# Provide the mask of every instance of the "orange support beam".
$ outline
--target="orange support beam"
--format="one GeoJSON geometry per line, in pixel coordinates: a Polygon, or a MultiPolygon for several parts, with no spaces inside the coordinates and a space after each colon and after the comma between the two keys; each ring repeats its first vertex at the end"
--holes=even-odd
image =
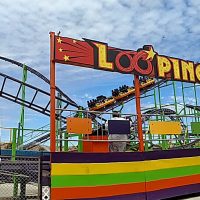
{"type": "Polygon", "coordinates": [[[139,76],[135,74],[134,76],[135,88],[135,94],[136,104],[137,120],[138,130],[139,146],[139,150],[140,152],[144,152],[144,143],[143,139],[142,124],[141,108],[140,101],[140,89],[139,76]]]}
{"type": "Polygon", "coordinates": [[[55,34],[54,32],[50,32],[50,152],[55,152],[56,150],[56,117],[55,100],[55,90],[56,86],[55,85],[55,63],[54,59],[55,43],[55,34]]]}

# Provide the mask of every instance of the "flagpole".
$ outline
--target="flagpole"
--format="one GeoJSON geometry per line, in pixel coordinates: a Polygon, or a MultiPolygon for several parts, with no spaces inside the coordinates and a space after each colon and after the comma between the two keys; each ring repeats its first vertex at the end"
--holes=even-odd
{"type": "Polygon", "coordinates": [[[139,150],[140,152],[144,152],[144,143],[143,139],[142,124],[141,108],[140,101],[140,89],[139,76],[135,74],[134,76],[135,88],[135,94],[136,104],[137,120],[138,131],[139,145],[139,150]]]}
{"type": "Polygon", "coordinates": [[[55,102],[55,67],[54,53],[55,49],[55,34],[54,32],[50,32],[50,152],[55,152],[56,150],[56,121],[55,102]]]}

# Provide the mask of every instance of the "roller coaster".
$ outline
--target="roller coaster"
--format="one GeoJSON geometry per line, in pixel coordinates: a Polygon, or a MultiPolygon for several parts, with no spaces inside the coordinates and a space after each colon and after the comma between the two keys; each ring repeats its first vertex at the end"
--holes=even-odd
{"type": "MultiPolygon", "coordinates": [[[[0,60],[20,67],[23,71],[22,81],[7,74],[0,72],[0,97],[21,105],[21,115],[18,127],[12,129],[12,155],[10,164],[11,172],[20,166],[15,165],[16,157],[16,150],[29,150],[50,140],[50,152],[47,157],[46,170],[48,183],[43,185],[51,187],[51,199],[93,199],[97,197],[108,199],[112,197],[116,199],[135,199],[135,195],[140,199],[155,199],[163,192],[160,199],[176,196],[183,195],[183,192],[178,190],[180,186],[186,187],[184,194],[199,193],[199,168],[200,127],[200,109],[197,92],[200,85],[194,82],[193,77],[185,73],[187,64],[183,63],[178,67],[175,62],[171,63],[168,57],[164,59],[155,53],[152,46],[147,46],[137,51],[126,51],[108,46],[104,44],[88,40],[81,41],[60,37],[51,32],[51,51],[50,68],[55,67],[55,62],[66,64],[72,64],[86,67],[88,66],[109,71],[116,71],[122,73],[134,74],[134,82],[131,86],[123,85],[111,91],[111,95],[107,97],[102,94],[93,99],[87,100],[87,106],[79,105],[74,101],[58,87],[54,85],[55,74],[51,75],[51,81],[33,68],[14,60],[0,56],[0,60]],[[37,129],[32,130],[24,128],[24,106],[50,118],[51,123],[37,129]],[[33,75],[35,80],[39,79],[49,87],[51,92],[47,92],[43,87],[43,83],[37,87],[26,80],[26,72],[33,75]],[[125,104],[128,108],[128,102],[136,104],[136,114],[128,112],[122,113],[125,104]],[[116,142],[121,145],[126,144],[125,148],[119,152],[112,153],[111,146],[116,142]],[[112,134],[125,134],[127,139],[109,139],[112,134]],[[89,58],[82,58],[77,50],[90,52],[89,58]],[[176,65],[183,74],[181,78],[175,69],[170,71],[171,64],[176,65]],[[112,120],[112,116],[118,107],[121,107],[117,120],[112,120]],[[186,83],[173,81],[172,77],[176,77],[178,81],[184,78],[191,83],[186,83]],[[63,54],[63,48],[70,46],[69,55],[63,54]],[[7,89],[13,82],[17,87],[11,91],[7,89]],[[32,96],[28,98],[24,91],[31,91],[32,96]],[[162,74],[162,81],[156,74],[162,74]],[[104,56],[108,54],[109,63],[104,56]],[[158,58],[155,63],[154,55],[158,58]],[[125,56],[129,59],[128,65],[125,56]],[[162,96],[163,91],[168,93],[162,96]],[[162,66],[164,71],[159,71],[162,66]],[[98,60],[95,55],[99,54],[98,60]],[[139,66],[142,62],[143,68],[139,66]],[[72,151],[78,152],[75,155],[72,151]],[[88,171],[93,173],[88,175],[88,171]],[[166,61],[168,66],[166,70],[166,61]],[[56,109],[54,101],[57,105],[56,109]]],[[[15,177],[12,173],[7,177],[5,172],[7,165],[2,166],[2,182],[14,184],[13,196],[17,196],[15,177]]],[[[25,182],[31,182],[28,168],[26,173],[17,175],[28,180],[25,182]]],[[[195,72],[195,76],[199,79],[199,74],[195,72]]],[[[26,192],[24,188],[22,197],[26,192]]]]}
{"type": "MultiPolygon", "coordinates": [[[[8,100],[27,107],[35,111],[45,115],[50,116],[50,112],[49,108],[50,100],[46,102],[46,106],[42,106],[37,103],[35,103],[35,100],[38,96],[39,100],[41,95],[47,96],[49,100],[50,98],[50,93],[49,93],[44,90],[34,86],[21,81],[17,79],[2,73],[0,73],[1,80],[2,79],[3,79],[1,88],[0,92],[0,96],[8,100]],[[21,99],[19,96],[23,85],[28,89],[26,90],[30,89],[34,95],[33,96],[29,101],[21,99]],[[11,94],[5,91],[5,85],[12,81],[18,86],[18,88],[15,94],[11,94]]],[[[65,108],[66,108],[70,105],[76,108],[79,106],[65,94],[62,90],[57,87],[56,86],[56,91],[62,95],[62,99],[58,97],[56,97],[56,99],[62,102],[65,108]]],[[[32,68],[26,65],[26,69],[31,73],[38,78],[42,80],[47,84],[49,85],[50,83],[49,79],[48,79],[43,75],[39,72],[32,68]]],[[[0,60],[13,64],[18,67],[23,68],[23,64],[19,62],[15,61],[11,59],[0,56],[0,60]]],[[[65,121],[65,117],[63,115],[62,117],[63,121],[65,121]]]]}
{"type": "MultiPolygon", "coordinates": [[[[126,85],[122,85],[117,89],[112,90],[112,96],[110,97],[106,97],[102,95],[97,97],[96,99],[91,100],[87,102],[90,111],[106,111],[112,109],[117,106],[125,102],[126,103],[134,98],[135,90],[134,86],[130,87],[126,85]]],[[[165,82],[163,81],[156,82],[154,79],[148,79],[144,77],[140,79],[141,87],[141,93],[145,93],[146,92],[150,89],[152,89],[157,85],[165,82]]]]}
{"type": "MultiPolygon", "coordinates": [[[[50,94],[44,90],[24,82],[8,75],[1,73],[0,72],[0,76],[3,80],[0,92],[0,96],[5,99],[16,103],[24,106],[35,111],[50,117],[50,112],[49,107],[50,101],[47,101],[45,106],[40,105],[34,102],[36,98],[40,99],[42,95],[47,96],[50,100],[50,94]],[[33,98],[28,100],[20,98],[19,95],[22,89],[22,86],[26,86],[26,90],[32,90],[33,94],[33,98]],[[18,88],[14,94],[11,94],[6,91],[5,85],[12,81],[18,85],[18,88]]],[[[93,100],[88,103],[90,111],[108,111],[114,108],[119,106],[123,103],[127,103],[134,98],[134,91],[135,91],[134,87],[129,87],[124,85],[119,88],[112,91],[113,96],[106,98],[105,96],[97,97],[97,100],[93,100]],[[95,101],[95,106],[91,107],[94,103],[95,101]]],[[[28,149],[48,141],[50,136],[48,132],[37,132],[37,129],[32,132],[24,134],[28,138],[24,142],[23,148],[28,149]],[[29,137],[30,134],[33,137],[29,137]]],[[[60,89],[56,86],[56,91],[63,97],[61,98],[57,96],[56,100],[63,104],[63,110],[67,109],[68,106],[72,106],[75,108],[81,107],[72,100],[60,89]]],[[[166,81],[161,81],[157,83],[153,79],[149,79],[143,78],[141,81],[142,94],[153,88],[158,84],[162,84],[166,81]]],[[[49,85],[50,81],[39,72],[32,68],[26,65],[26,69],[35,76],[42,80],[49,85]]],[[[13,64],[23,69],[23,64],[17,61],[7,58],[1,56],[0,60],[13,64]]],[[[62,110],[56,117],[60,120],[61,118],[62,123],[66,124],[66,115],[63,114],[62,110]]],[[[94,120],[98,116],[93,114],[89,116],[94,120]]]]}
{"type": "MultiPolygon", "coordinates": [[[[39,96],[46,95],[50,100],[50,94],[44,90],[27,83],[15,78],[2,73],[0,73],[0,77],[2,78],[2,83],[0,92],[0,96],[8,100],[24,106],[35,111],[47,116],[50,116],[50,112],[49,107],[50,101],[46,101],[45,106],[39,104],[35,102],[36,97],[43,98],[39,96]],[[30,100],[20,98],[20,93],[22,89],[22,86],[26,86],[26,90],[32,89],[34,96],[30,100]],[[18,85],[18,89],[13,93],[11,94],[6,91],[5,85],[12,81],[18,85]]],[[[118,88],[112,90],[112,96],[108,97],[101,95],[94,99],[87,101],[88,107],[84,110],[99,112],[108,112],[120,106],[129,102],[135,98],[135,90],[134,85],[132,86],[123,85],[118,88]]],[[[156,93],[155,92],[156,88],[160,93],[160,89],[174,84],[175,83],[164,80],[158,80],[151,78],[144,77],[140,77],[140,83],[142,98],[148,98],[149,96],[153,96],[152,92],[156,93]]],[[[26,138],[22,146],[25,149],[29,149],[48,141],[50,137],[48,130],[42,132],[40,128],[36,130],[25,133],[26,138]]],[[[75,109],[82,108],[82,106],[78,105],[67,95],[59,88],[57,86],[56,89],[57,93],[61,95],[56,97],[57,102],[62,103],[62,110],[58,113],[56,115],[57,120],[63,124],[62,127],[66,122],[66,113],[63,112],[70,106],[75,109]]],[[[144,110],[143,115],[149,115],[143,118],[143,123],[151,118],[154,114],[160,115],[176,115],[182,113],[177,113],[177,106],[174,102],[174,110],[169,108],[165,105],[160,102],[160,104],[146,110],[144,110]]],[[[32,74],[40,79],[49,85],[50,81],[44,76],[33,68],[26,66],[28,72],[32,74]]],[[[187,114],[187,110],[189,109],[193,111],[193,115],[197,115],[195,113],[199,112],[200,110],[198,105],[191,105],[184,102],[184,114],[187,114]]],[[[17,61],[7,58],[1,56],[0,60],[13,64],[23,69],[23,64],[17,61]]],[[[181,117],[174,117],[170,116],[170,120],[175,121],[178,119],[181,123],[184,131],[188,125],[185,125],[181,117]]],[[[94,120],[98,121],[98,114],[92,113],[88,115],[94,120]]],[[[137,121],[136,119],[131,126],[136,127],[137,121]]],[[[49,125],[45,125],[46,129],[49,129],[49,125]]],[[[197,138],[196,143],[200,140],[197,138]]],[[[192,145],[196,142],[192,141],[192,145]]],[[[105,118],[103,122],[107,121],[105,118]]],[[[176,99],[176,96],[173,97],[176,99]]],[[[101,119],[103,118],[101,115],[101,119]]]]}
{"type": "MultiPolygon", "coordinates": [[[[10,76],[2,73],[0,73],[0,77],[2,78],[2,84],[0,92],[0,97],[24,106],[35,111],[50,117],[50,112],[49,107],[50,101],[47,101],[45,106],[39,105],[38,103],[34,103],[36,98],[40,99],[40,96],[44,95],[48,97],[49,100],[50,98],[50,94],[44,90],[42,89],[29,84],[10,76]],[[19,95],[22,89],[22,85],[26,87],[26,90],[31,90],[34,94],[31,100],[30,98],[29,101],[25,99],[23,100],[19,95]],[[11,81],[18,85],[18,88],[14,94],[11,94],[6,91],[5,87],[6,83],[8,86],[11,81]]],[[[134,89],[130,87],[131,88],[127,88],[128,92],[129,93],[126,93],[120,92],[118,96],[117,97],[115,93],[115,100],[114,98],[108,103],[101,105],[102,110],[105,111],[105,105],[107,109],[108,105],[113,108],[113,107],[118,105],[122,100],[123,99],[124,101],[130,99],[133,95],[134,97],[134,89]]],[[[68,106],[71,106],[75,108],[79,108],[81,106],[79,106],[65,94],[62,90],[57,87],[56,86],[56,90],[62,97],[63,98],[56,97],[56,100],[61,102],[63,106],[63,109],[67,109],[68,106]]],[[[26,69],[31,73],[48,84],[50,84],[50,81],[44,76],[39,72],[32,68],[26,65],[26,69]]],[[[17,61],[4,57],[0,56],[0,60],[13,64],[18,67],[23,68],[23,64],[17,61]]],[[[49,134],[45,135],[47,136],[42,135],[42,137],[36,139],[35,144],[41,140],[42,141],[47,141],[49,138],[49,134]]],[[[62,110],[57,117],[61,118],[63,123],[66,123],[66,116],[62,114],[63,112],[62,110]]],[[[152,81],[143,84],[141,88],[146,88],[154,83],[153,79],[152,81]]],[[[31,140],[31,144],[35,143],[31,140]]],[[[92,109],[95,110],[100,110],[98,109],[92,109]]]]}
{"type": "MultiPolygon", "coordinates": [[[[134,96],[135,92],[135,88],[134,87],[130,87],[125,85],[121,86],[117,89],[112,90],[112,96],[107,98],[106,97],[102,95],[97,97],[97,98],[87,102],[88,104],[89,110],[94,111],[99,111],[104,110],[105,112],[105,108],[111,106],[111,107],[119,102],[125,101],[125,100],[130,98],[130,97],[134,96]]],[[[154,80],[148,79],[150,80],[142,80],[141,83],[141,91],[146,90],[150,87],[154,85],[155,85],[155,80],[154,80]]]]}

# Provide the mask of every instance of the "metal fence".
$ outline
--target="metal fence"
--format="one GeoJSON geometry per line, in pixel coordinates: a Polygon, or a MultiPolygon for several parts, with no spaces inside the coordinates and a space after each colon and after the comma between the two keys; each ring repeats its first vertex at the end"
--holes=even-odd
{"type": "Polygon", "coordinates": [[[38,157],[16,157],[15,159],[10,156],[0,156],[0,200],[13,200],[11,199],[19,200],[30,199],[34,200],[36,199],[40,199],[41,193],[41,188],[40,179],[41,181],[40,158],[38,157]]]}
{"type": "MultiPolygon", "coordinates": [[[[190,115],[179,115],[169,112],[168,109],[163,109],[161,113],[142,114],[142,124],[143,138],[145,146],[145,151],[160,150],[174,149],[179,148],[179,149],[192,148],[200,148],[200,127],[200,116],[190,115]],[[170,134],[172,133],[162,135],[158,134],[151,134],[149,129],[149,125],[151,121],[157,121],[180,122],[181,130],[181,134],[170,134]],[[194,129],[196,125],[197,129],[194,129]]],[[[137,122],[137,115],[133,114],[120,114],[120,118],[122,118],[130,121],[130,133],[127,138],[120,138],[113,140],[108,139],[104,139],[104,137],[100,137],[94,140],[90,138],[90,135],[86,135],[83,137],[79,137],[78,135],[69,133],[65,139],[61,138],[57,138],[57,141],[61,141],[66,142],[70,145],[75,147],[73,148],[76,152],[78,149],[78,144],[81,142],[85,142],[89,141],[94,142],[109,142],[110,146],[114,142],[120,142],[118,143],[126,142],[126,151],[138,151],[139,145],[138,131],[137,122]]],[[[92,118],[92,135],[100,136],[109,135],[108,129],[106,124],[110,118],[111,120],[114,112],[107,112],[85,111],[79,111],[69,110],[70,116],[78,116],[77,112],[82,112],[82,117],[87,117],[92,118]]],[[[65,129],[64,134],[66,135],[65,129]]]]}

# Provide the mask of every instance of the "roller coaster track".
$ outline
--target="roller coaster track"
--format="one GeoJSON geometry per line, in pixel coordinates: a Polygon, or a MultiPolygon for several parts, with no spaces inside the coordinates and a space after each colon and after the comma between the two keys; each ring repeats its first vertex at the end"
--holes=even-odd
{"type": "MultiPolygon", "coordinates": [[[[131,94],[133,95],[128,96],[125,98],[121,100],[115,102],[111,107],[107,107],[105,110],[105,111],[109,111],[115,109],[115,108],[120,106],[121,105],[123,104],[121,103],[125,104],[129,102],[134,99],[135,99],[135,94],[131,94]]],[[[156,83],[140,91],[141,97],[142,99],[143,97],[142,95],[157,87],[157,86],[161,86],[165,84],[168,81],[164,80],[159,80],[161,81],[154,82],[156,83]]]]}
{"type": "MultiPolygon", "coordinates": [[[[172,121],[180,121],[182,129],[185,130],[186,128],[185,124],[184,123],[181,118],[182,117],[177,116],[176,112],[173,110],[166,108],[163,108],[159,109],[151,109],[143,113],[142,114],[142,123],[146,123],[144,122],[150,120],[150,119],[153,115],[155,117],[159,115],[159,116],[163,116],[167,117],[172,121]]],[[[137,132],[137,118],[132,124],[132,126],[134,130],[134,132],[137,132]]]]}
{"type": "MultiPolygon", "coordinates": [[[[11,101],[21,105],[23,105],[33,110],[43,114],[47,116],[50,116],[50,93],[32,85],[25,83],[17,79],[2,73],[0,73],[0,76],[3,80],[2,85],[0,89],[0,97],[4,98],[11,101]],[[28,100],[22,100],[19,96],[21,89],[23,85],[25,86],[28,91],[30,89],[33,94],[33,95],[32,99],[28,100]],[[9,84],[9,82],[14,82],[18,87],[17,91],[13,92],[14,93],[8,92],[6,90],[4,85],[9,84]],[[48,100],[44,103],[46,104],[41,105],[38,103],[36,103],[36,99],[40,99],[40,95],[45,96],[46,96],[48,100]]],[[[65,109],[70,105],[75,107],[78,108],[78,105],[65,94],[62,90],[57,87],[56,86],[56,91],[62,95],[62,98],[55,97],[57,98],[55,99],[61,101],[65,109]]],[[[50,84],[50,81],[43,75],[29,66],[26,66],[28,71],[35,75],[41,79],[48,84],[50,84]]],[[[0,57],[0,59],[13,64],[22,68],[24,64],[4,57],[0,57]]],[[[61,115],[61,118],[63,122],[65,122],[66,116],[61,115]]],[[[57,114],[57,118],[59,117],[57,114]]]]}
{"type": "MultiPolygon", "coordinates": [[[[50,93],[45,91],[40,88],[34,86],[27,83],[22,82],[22,81],[7,75],[0,72],[0,79],[2,79],[2,84],[0,87],[0,97],[18,104],[20,105],[24,105],[24,106],[47,116],[50,116],[50,93]],[[27,91],[30,90],[33,94],[33,95],[32,99],[26,100],[28,99],[24,100],[23,99],[19,97],[19,95],[23,85],[25,86],[27,91]],[[17,88],[14,92],[11,93],[6,90],[6,85],[9,85],[10,82],[15,83],[15,84],[17,88]],[[45,99],[49,99],[43,105],[36,102],[36,99],[41,99],[40,96],[45,97],[43,96],[48,97],[45,99]]],[[[56,97],[56,100],[62,101],[63,109],[58,116],[56,113],[56,118],[60,120],[64,123],[66,123],[66,117],[63,113],[63,111],[67,109],[69,105],[78,108],[79,106],[71,99],[60,89],[56,86],[56,92],[61,94],[62,98],[56,97]]],[[[45,136],[44,134],[38,136],[38,137],[31,141],[27,141],[25,145],[26,149],[27,148],[38,145],[38,144],[46,142],[49,138],[50,134],[46,132],[45,136]]],[[[26,69],[49,85],[50,85],[50,81],[43,75],[39,72],[32,68],[26,65],[26,69]]],[[[0,56],[0,60],[13,64],[21,68],[25,65],[17,61],[4,57],[0,56]]],[[[94,113],[90,116],[94,121],[96,117],[94,113]]]]}
{"type": "MultiPolygon", "coordinates": [[[[50,93],[47,92],[39,88],[29,84],[23,82],[17,79],[2,73],[0,73],[0,77],[4,78],[3,79],[2,85],[0,89],[0,97],[2,97],[6,99],[21,105],[23,105],[33,110],[43,114],[47,116],[50,116],[50,107],[49,109],[50,101],[50,93]],[[26,90],[30,89],[32,90],[34,95],[33,96],[31,100],[22,100],[19,96],[21,89],[23,85],[26,87],[26,90]],[[15,82],[18,87],[18,88],[16,92],[17,93],[11,94],[5,90],[5,86],[9,81],[15,82]],[[45,106],[39,104],[35,102],[35,99],[41,95],[44,95],[48,97],[47,99],[49,99],[45,104],[45,106]]],[[[113,109],[119,106],[123,103],[127,103],[136,97],[132,94],[126,96],[119,100],[112,103],[111,105],[107,106],[100,110],[101,111],[108,111],[113,109]]],[[[61,94],[63,98],[62,99],[57,97],[55,99],[61,101],[64,106],[62,107],[65,109],[70,105],[75,107],[78,108],[79,106],[65,94],[62,90],[57,87],[56,86],[56,91],[61,94]]],[[[29,142],[25,144],[25,148],[29,148],[45,142],[49,139],[49,133],[44,134],[37,138],[36,137],[34,141],[29,141],[29,142]]],[[[50,86],[50,81],[43,75],[34,69],[26,65],[27,70],[41,79],[50,86]]],[[[164,80],[160,80],[162,81],[158,81],[151,85],[141,90],[141,94],[143,94],[155,88],[155,87],[163,85],[166,81],[164,80]]],[[[2,60],[23,68],[23,64],[17,61],[7,58],[0,56],[0,60],[2,60]]],[[[61,116],[56,115],[56,116],[58,120],[60,116],[63,122],[66,123],[66,116],[63,115],[62,110],[61,112],[61,116]]],[[[93,114],[92,113],[90,117],[94,120],[98,115],[93,114]]]]}
{"type": "MultiPolygon", "coordinates": [[[[124,98],[119,100],[121,101],[116,101],[111,104],[108,106],[107,106],[100,110],[103,111],[108,111],[116,107],[120,106],[122,102],[126,103],[130,101],[135,98],[134,94],[130,94],[132,95],[128,95],[124,97],[122,97],[124,98]]],[[[41,137],[36,138],[34,141],[27,141],[27,142],[24,146],[25,149],[29,149],[45,142],[49,139],[49,133],[46,134],[41,136],[41,137]]],[[[163,81],[158,81],[154,83],[154,84],[147,87],[148,88],[142,88],[144,89],[140,92],[143,94],[148,91],[155,88],[155,87],[163,85],[163,84],[167,82],[165,81],[161,80],[163,81]]],[[[91,113],[90,116],[93,120],[98,117],[98,114],[95,114],[91,113]]],[[[176,114],[171,111],[169,114],[176,114]]],[[[163,111],[162,112],[163,114],[163,111]]],[[[165,113],[166,115],[166,112],[165,113]]]]}
{"type": "Polygon", "coordinates": [[[177,116],[176,112],[174,110],[166,108],[163,108],[159,109],[152,109],[147,111],[143,113],[144,117],[143,116],[143,121],[147,121],[152,117],[150,116],[154,116],[158,115],[163,116],[161,115],[165,116],[170,117],[168,118],[172,121],[180,121],[182,127],[184,130],[186,126],[185,126],[183,121],[182,121],[181,117],[177,116]]]}
{"type": "MultiPolygon", "coordinates": [[[[135,99],[135,94],[134,92],[132,93],[127,92],[127,96],[125,92],[125,94],[123,94],[123,98],[116,98],[114,99],[116,100],[112,101],[106,105],[106,103],[101,103],[103,104],[99,106],[99,110],[97,107],[95,110],[96,111],[102,111],[104,112],[112,110],[118,107],[123,104],[125,104],[129,102],[134,99],[135,99]],[[102,105],[105,104],[105,106],[102,105]]],[[[141,92],[141,98],[145,97],[143,96],[142,95],[157,87],[158,86],[162,86],[166,83],[168,82],[165,80],[160,80],[158,81],[154,81],[154,83],[150,85],[146,85],[148,86],[142,88],[140,94],[141,92]]],[[[113,97],[112,95],[111,97],[107,97],[107,99],[112,99],[113,97]]],[[[92,110],[91,108],[88,109],[92,110]]]]}
{"type": "MultiPolygon", "coordinates": [[[[50,85],[50,80],[44,76],[44,75],[32,68],[26,65],[27,70],[41,79],[45,82],[50,85]]],[[[4,57],[0,56],[0,60],[3,60],[10,63],[20,67],[23,68],[23,65],[25,65],[17,61],[4,57]]],[[[60,94],[67,99],[70,104],[76,107],[78,107],[78,105],[72,100],[60,89],[56,86],[56,91],[60,93],[60,94]]]]}
{"type": "Polygon", "coordinates": [[[48,134],[39,135],[41,136],[37,138],[29,142],[27,142],[24,146],[23,144],[23,148],[27,150],[32,148],[43,143],[47,142],[48,141],[50,137],[50,133],[46,133],[48,134]]]}
{"type": "Polygon", "coordinates": [[[195,110],[200,111],[200,106],[196,106],[188,104],[184,105],[188,108],[194,109],[195,110]]]}
{"type": "MultiPolygon", "coordinates": [[[[181,125],[183,131],[186,131],[187,127],[184,123],[181,117],[177,116],[176,112],[173,110],[166,108],[163,108],[159,109],[152,109],[147,111],[143,113],[142,122],[143,124],[146,121],[150,120],[151,117],[154,116],[158,115],[167,117],[172,121],[180,121],[181,125]]],[[[190,148],[194,145],[200,142],[200,139],[198,138],[190,143],[184,144],[184,138],[177,139],[181,145],[177,147],[173,147],[170,149],[183,149],[190,148]]],[[[188,104],[186,107],[187,107],[198,110],[200,111],[200,107],[198,106],[193,106],[188,104]],[[199,108],[196,108],[197,107],[199,108]]],[[[134,127],[136,132],[137,130],[137,120],[135,120],[132,126],[134,127]]],[[[155,145],[153,144],[152,142],[152,146],[154,146],[155,145]]],[[[158,146],[160,145],[156,145],[155,146],[158,146]]]]}
{"type": "MultiPolygon", "coordinates": [[[[151,109],[143,113],[142,122],[148,121],[152,116],[161,115],[163,115],[167,117],[172,121],[180,121],[183,130],[187,129],[184,123],[181,118],[182,117],[177,116],[176,112],[174,110],[166,108],[161,108],[163,109],[151,109]]],[[[49,134],[46,134],[41,137],[37,139],[26,144],[24,147],[27,149],[37,146],[37,145],[45,142],[48,141],[49,137],[49,134]]],[[[166,81],[159,81],[154,84],[155,85],[150,85],[152,86],[144,89],[146,90],[142,90],[141,93],[143,94],[152,89],[153,89],[159,85],[159,86],[163,85],[166,81]]],[[[120,105],[120,102],[114,102],[114,105],[109,105],[111,107],[104,107],[103,111],[107,111],[113,109],[114,106],[116,107],[120,105]]],[[[186,148],[191,146],[192,145],[193,145],[199,141],[199,139],[185,145],[180,141],[181,148],[186,148]]],[[[134,93],[131,97],[131,95],[126,96],[125,99],[123,97],[124,102],[126,103],[135,98],[134,93]]],[[[137,120],[135,120],[132,125],[135,131],[133,132],[137,132],[137,120]]],[[[198,110],[200,110],[200,108],[199,107],[195,108],[197,107],[191,105],[187,105],[187,107],[198,110]]],[[[93,116],[97,118],[97,114],[93,116]]],[[[136,136],[135,137],[136,139],[136,136]]]]}
{"type": "Polygon", "coordinates": [[[170,149],[181,149],[179,148],[184,149],[191,148],[198,143],[200,143],[200,139],[197,139],[187,144],[182,145],[178,147],[173,147],[170,149]]]}

